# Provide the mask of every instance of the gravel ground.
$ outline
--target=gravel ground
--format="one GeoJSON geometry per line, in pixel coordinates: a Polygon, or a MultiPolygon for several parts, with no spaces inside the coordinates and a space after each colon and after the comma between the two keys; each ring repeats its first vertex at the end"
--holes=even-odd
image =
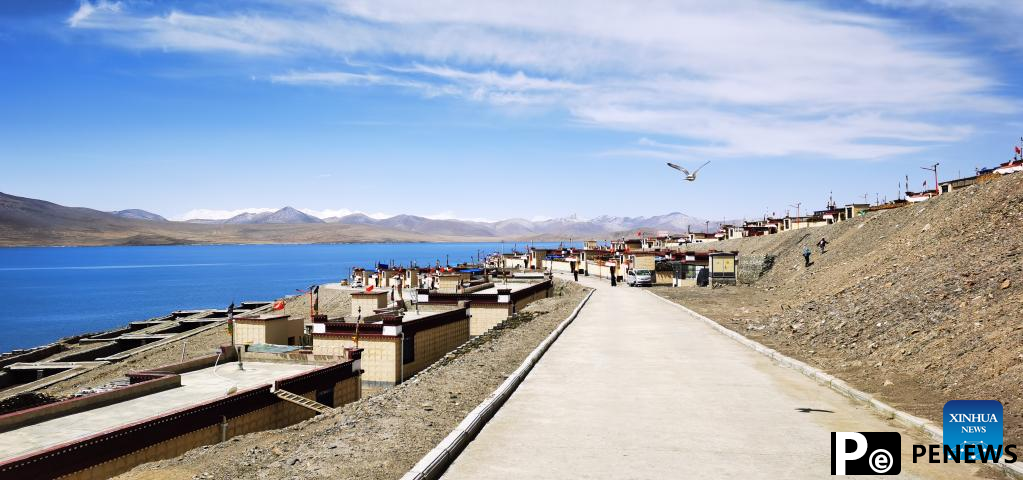
{"type": "Polygon", "coordinates": [[[196,449],[178,458],[140,466],[120,477],[134,479],[224,479],[247,478],[270,479],[395,479],[401,476],[438,443],[477,405],[498,386],[549,333],[571,313],[585,295],[586,290],[577,284],[556,280],[556,296],[534,302],[506,326],[478,338],[403,384],[288,428],[237,437],[225,443],[196,449]]]}
{"type": "MultiPolygon", "coordinates": [[[[326,314],[331,317],[344,316],[349,314],[350,308],[351,296],[349,292],[335,289],[320,288],[319,293],[319,306],[321,314],[326,314]]],[[[305,319],[309,319],[309,298],[307,294],[300,294],[286,298],[285,309],[281,312],[276,312],[305,319]]]]}
{"type": "Polygon", "coordinates": [[[696,310],[749,337],[828,372],[898,408],[941,424],[943,403],[955,399],[997,399],[1005,405],[1005,443],[1023,442],[1023,292],[1023,175],[1017,174],[916,204],[825,227],[711,244],[702,248],[735,249],[744,254],[776,254],[775,267],[753,286],[710,289],[654,288],[656,292],[696,310]],[[802,245],[813,245],[822,235],[831,242],[825,255],[814,250],[812,267],[803,267],[802,245]]]}

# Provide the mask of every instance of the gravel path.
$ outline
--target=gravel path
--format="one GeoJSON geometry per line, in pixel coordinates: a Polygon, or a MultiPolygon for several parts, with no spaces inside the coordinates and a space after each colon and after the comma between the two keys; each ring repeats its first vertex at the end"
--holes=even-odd
{"type": "Polygon", "coordinates": [[[585,295],[586,290],[579,285],[557,280],[554,297],[534,302],[505,327],[481,336],[407,382],[376,395],[345,406],[333,412],[285,429],[257,433],[235,438],[222,444],[199,448],[175,459],[140,466],[120,477],[134,479],[165,479],[176,478],[219,479],[251,478],[266,479],[300,478],[305,479],[395,479],[402,475],[441,440],[477,405],[498,386],[549,333],[568,316],[585,295]]]}

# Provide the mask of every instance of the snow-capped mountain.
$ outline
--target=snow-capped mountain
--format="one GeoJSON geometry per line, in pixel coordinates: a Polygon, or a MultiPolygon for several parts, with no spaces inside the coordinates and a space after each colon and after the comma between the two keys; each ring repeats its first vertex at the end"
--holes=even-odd
{"type": "Polygon", "coordinates": [[[451,219],[434,219],[413,215],[403,214],[385,218],[374,218],[361,213],[355,213],[339,217],[319,218],[290,207],[286,207],[273,212],[255,213],[244,213],[225,220],[188,220],[193,223],[238,224],[303,224],[320,223],[375,226],[400,231],[432,235],[505,238],[510,237],[559,236],[583,238],[605,239],[635,231],[682,233],[689,231],[702,231],[707,228],[717,229],[721,222],[711,222],[678,212],[648,217],[624,217],[604,215],[590,219],[582,219],[575,215],[543,220],[531,220],[515,218],[492,222],[451,219]]]}

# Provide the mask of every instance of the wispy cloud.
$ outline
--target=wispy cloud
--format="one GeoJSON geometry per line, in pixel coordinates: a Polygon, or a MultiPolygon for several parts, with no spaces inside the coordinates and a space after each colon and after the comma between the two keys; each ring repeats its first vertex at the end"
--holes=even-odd
{"type": "MultiPolygon", "coordinates": [[[[456,1],[421,2],[394,0],[308,0],[295,4],[267,0],[238,12],[194,13],[137,4],[84,3],[67,21],[71,29],[92,32],[124,48],[192,51],[204,54],[230,53],[245,56],[271,56],[292,69],[267,75],[273,83],[336,88],[392,88],[428,97],[449,96],[503,108],[534,107],[560,109],[581,125],[671,138],[682,148],[621,148],[654,155],[692,155],[722,157],[799,155],[847,159],[875,159],[916,152],[935,144],[961,141],[972,133],[971,120],[1018,112],[1020,106],[993,94],[1001,85],[988,68],[943,39],[914,32],[895,20],[803,3],[743,0],[724,2],[706,0],[627,2],[456,1]]],[[[920,4],[966,4],[965,0],[914,1],[920,4]]]]}
{"type": "Polygon", "coordinates": [[[245,208],[241,209],[228,210],[222,209],[194,209],[177,216],[171,217],[171,219],[180,221],[198,219],[218,220],[227,219],[245,213],[261,213],[272,212],[278,210],[277,208],[245,208]]]}
{"type": "Polygon", "coordinates": [[[323,219],[334,217],[341,217],[354,214],[362,214],[375,219],[383,219],[391,217],[395,215],[381,212],[368,213],[360,211],[347,209],[343,208],[339,209],[315,209],[301,208],[300,211],[307,214],[323,219]]]}

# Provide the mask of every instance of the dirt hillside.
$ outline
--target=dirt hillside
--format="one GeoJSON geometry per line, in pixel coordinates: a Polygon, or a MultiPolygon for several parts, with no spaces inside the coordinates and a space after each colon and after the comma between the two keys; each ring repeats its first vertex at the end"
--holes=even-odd
{"type": "Polygon", "coordinates": [[[883,211],[830,226],[712,244],[705,248],[734,249],[744,254],[777,256],[774,267],[753,286],[717,289],[658,289],[659,293],[705,313],[733,329],[838,376],[900,408],[940,423],[943,402],[954,399],[999,399],[1005,406],[1006,443],[1023,442],[1023,240],[1023,175],[1014,175],[899,209],[883,211]],[[804,244],[814,249],[812,266],[805,268],[801,254],[804,244]],[[831,243],[823,255],[813,246],[823,236],[831,243]]]}

